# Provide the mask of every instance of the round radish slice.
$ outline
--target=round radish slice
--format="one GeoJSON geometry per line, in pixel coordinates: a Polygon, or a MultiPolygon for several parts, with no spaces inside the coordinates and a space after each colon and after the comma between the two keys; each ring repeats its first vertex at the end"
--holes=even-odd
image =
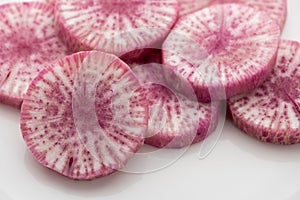
{"type": "Polygon", "coordinates": [[[147,98],[149,102],[149,127],[147,132],[149,137],[145,139],[145,143],[161,148],[163,147],[170,148],[181,148],[204,140],[216,127],[217,121],[216,116],[217,110],[212,110],[211,104],[203,104],[193,101],[191,101],[187,98],[178,94],[176,95],[171,91],[165,87],[160,85],[152,84],[145,88],[147,92],[147,98]]]}
{"type": "Polygon", "coordinates": [[[216,127],[217,121],[217,112],[218,110],[216,105],[198,103],[197,98],[193,92],[192,87],[185,83],[180,84],[185,86],[179,91],[174,90],[170,84],[165,81],[165,74],[168,73],[172,77],[173,83],[184,81],[175,76],[173,71],[164,69],[161,64],[150,62],[158,56],[154,55],[148,64],[136,65],[131,66],[139,81],[146,91],[147,99],[149,103],[149,119],[148,130],[146,136],[145,143],[161,148],[181,148],[201,141],[207,137],[216,127]]]}
{"type": "Polygon", "coordinates": [[[56,15],[57,23],[63,38],[71,49],[80,50],[85,50],[96,49],[115,54],[121,56],[130,52],[148,47],[152,47],[160,44],[167,35],[177,18],[178,8],[178,4],[177,0],[164,0],[160,1],[154,0],[136,0],[132,1],[124,0],[88,0],[84,1],[80,0],[61,0],[56,2],[56,15]]]}
{"type": "Polygon", "coordinates": [[[282,40],[280,43],[276,65],[268,79],[257,89],[246,95],[241,95],[233,98],[228,102],[229,108],[232,114],[234,123],[242,130],[248,134],[257,138],[265,142],[269,142],[279,144],[294,144],[300,142],[300,92],[299,88],[300,80],[300,45],[298,42],[282,40]]]}
{"type": "Polygon", "coordinates": [[[164,64],[186,80],[192,85],[199,100],[205,102],[211,101],[212,94],[214,99],[218,99],[229,98],[235,95],[252,90],[265,80],[274,65],[277,51],[280,32],[278,25],[263,12],[258,12],[253,8],[240,4],[223,4],[210,7],[180,18],[163,45],[163,60],[164,64]],[[226,97],[221,96],[217,93],[225,87],[226,97]]]}
{"type": "Polygon", "coordinates": [[[65,176],[75,179],[90,179],[107,175],[123,167],[131,156],[138,150],[143,143],[144,135],[147,129],[148,119],[148,106],[144,91],[128,66],[115,56],[106,53],[91,51],[93,52],[82,52],[66,57],[57,64],[42,71],[32,82],[25,97],[21,110],[21,129],[25,142],[36,159],[43,165],[65,176]]]}
{"type": "Polygon", "coordinates": [[[51,63],[55,62],[68,54],[67,48],[59,38],[55,30],[54,19],[54,7],[48,3],[38,2],[29,2],[27,3],[17,3],[7,4],[0,6],[0,14],[1,18],[0,25],[0,38],[2,46],[0,50],[0,102],[16,107],[20,107],[25,93],[31,81],[38,73],[41,70],[51,63]]]}
{"type": "Polygon", "coordinates": [[[258,9],[262,11],[267,12],[272,19],[277,22],[281,29],[282,30],[284,26],[286,20],[287,14],[287,0],[265,0],[261,1],[255,0],[179,0],[180,10],[180,16],[185,15],[202,9],[216,4],[235,3],[240,3],[248,5],[258,9]]]}

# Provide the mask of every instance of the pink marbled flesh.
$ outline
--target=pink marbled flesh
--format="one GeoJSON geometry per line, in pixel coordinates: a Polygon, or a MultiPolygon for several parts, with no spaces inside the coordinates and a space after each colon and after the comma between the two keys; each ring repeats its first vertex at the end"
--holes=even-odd
{"type": "MultiPolygon", "coordinates": [[[[177,0],[136,0],[132,1],[124,0],[89,0],[85,1],[79,0],[61,0],[56,3],[56,9],[57,23],[60,33],[69,47],[75,50],[85,50],[96,49],[122,56],[130,52],[150,47],[155,47],[161,43],[167,35],[177,18],[178,12],[178,4],[177,0]]],[[[133,56],[129,54],[128,56],[133,56]]]]}
{"type": "Polygon", "coordinates": [[[210,7],[180,18],[163,44],[163,63],[192,85],[199,100],[203,102],[209,102],[213,93],[213,100],[228,98],[251,90],[255,88],[266,79],[275,63],[279,39],[280,31],[278,25],[267,15],[261,12],[257,12],[254,8],[239,4],[223,4],[221,5],[215,5],[210,7]],[[226,95],[222,95],[221,89],[224,88],[226,95]]]}
{"type": "MultiPolygon", "coordinates": [[[[215,130],[218,119],[218,104],[204,104],[196,101],[196,97],[188,92],[186,95],[181,94],[180,91],[175,91],[171,85],[183,80],[173,76],[173,83],[167,83],[165,80],[165,74],[173,71],[164,71],[164,68],[156,62],[161,59],[157,59],[157,54],[154,54],[146,60],[149,64],[140,65],[136,64],[131,66],[138,79],[146,91],[146,95],[149,105],[149,118],[148,129],[145,140],[145,143],[159,148],[182,148],[201,141],[207,137],[215,130]]],[[[186,88],[185,91],[192,91],[192,89],[186,88]]]]}
{"type": "Polygon", "coordinates": [[[0,24],[0,38],[1,42],[0,57],[0,102],[16,107],[20,108],[23,98],[32,79],[43,69],[48,65],[55,62],[68,54],[67,48],[59,38],[54,26],[54,7],[48,3],[38,2],[31,2],[29,3],[14,3],[2,5],[0,7],[0,13],[1,19],[0,24]]]}
{"type": "Polygon", "coordinates": [[[232,114],[234,123],[242,130],[248,134],[262,141],[278,144],[294,144],[300,142],[300,70],[300,43],[293,41],[282,40],[280,43],[276,65],[268,79],[258,88],[248,94],[231,98],[228,103],[229,107],[232,114]]]}
{"type": "Polygon", "coordinates": [[[177,96],[171,91],[165,87],[153,84],[145,87],[148,101],[149,101],[149,119],[148,136],[145,140],[146,144],[152,145],[160,148],[164,147],[169,148],[180,148],[200,142],[210,135],[215,128],[217,123],[217,108],[212,106],[211,104],[204,104],[188,100],[188,99],[183,96],[177,96]]]}
{"type": "Polygon", "coordinates": [[[72,179],[91,179],[107,175],[123,167],[131,156],[142,146],[148,122],[148,104],[143,90],[129,67],[114,55],[94,51],[76,53],[61,60],[56,64],[42,71],[30,85],[21,110],[21,130],[26,143],[36,160],[44,166],[72,179]]]}
{"type": "Polygon", "coordinates": [[[287,0],[179,0],[180,10],[180,16],[182,16],[205,8],[216,4],[237,3],[241,3],[246,5],[251,6],[267,13],[268,13],[271,18],[272,19],[277,22],[281,29],[282,30],[284,26],[286,20],[287,14],[287,0]]]}

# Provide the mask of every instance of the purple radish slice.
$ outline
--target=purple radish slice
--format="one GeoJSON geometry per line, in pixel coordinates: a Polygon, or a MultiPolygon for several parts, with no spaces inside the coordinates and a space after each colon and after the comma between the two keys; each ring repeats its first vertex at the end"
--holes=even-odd
{"type": "Polygon", "coordinates": [[[91,179],[107,175],[123,167],[131,156],[142,146],[148,123],[148,104],[143,90],[140,86],[138,81],[128,66],[115,56],[100,52],[94,51],[90,52],[81,52],[67,57],[52,66],[42,71],[33,81],[30,85],[21,108],[21,130],[26,143],[36,160],[44,166],[72,179],[91,179]]]}
{"type": "Polygon", "coordinates": [[[163,45],[163,61],[165,65],[176,72],[177,74],[190,82],[194,89],[199,101],[206,102],[212,101],[211,94],[215,100],[231,97],[254,89],[266,79],[275,63],[279,39],[280,31],[278,25],[268,16],[262,12],[258,12],[253,8],[240,4],[223,4],[221,5],[216,5],[182,17],[178,21],[167,38],[163,45]],[[217,93],[224,88],[226,93],[226,97],[217,93]]]}
{"type": "Polygon", "coordinates": [[[261,1],[255,0],[179,0],[180,10],[180,16],[182,16],[205,8],[216,4],[235,3],[241,3],[256,8],[269,14],[269,15],[273,20],[277,22],[281,29],[282,30],[284,26],[286,20],[287,14],[287,0],[265,0],[261,1]]]}
{"type": "Polygon", "coordinates": [[[159,148],[182,148],[201,141],[205,139],[216,128],[217,122],[217,112],[218,110],[216,105],[197,103],[197,97],[193,93],[193,89],[188,85],[185,86],[185,91],[176,91],[165,81],[164,74],[169,73],[173,77],[173,82],[184,81],[175,76],[173,71],[164,69],[161,64],[149,61],[152,60],[157,61],[157,55],[154,54],[152,59],[148,58],[148,64],[135,65],[131,65],[133,72],[135,73],[146,92],[147,99],[149,103],[149,119],[147,135],[146,134],[145,143],[159,148]]]}
{"type": "Polygon", "coordinates": [[[145,143],[151,145],[161,148],[165,147],[168,148],[180,148],[203,141],[207,137],[210,135],[215,128],[217,123],[216,116],[217,111],[213,112],[212,111],[211,105],[202,104],[197,102],[190,101],[186,97],[179,95],[177,96],[173,93],[164,87],[159,85],[151,85],[146,87],[147,97],[150,107],[150,118],[148,131],[149,137],[145,139],[145,143]],[[197,120],[197,130],[194,129],[196,121],[197,120]],[[197,117],[197,119],[193,119],[191,118],[197,117]],[[161,126],[161,130],[157,128],[161,126]],[[157,127],[160,123],[162,125],[157,127]]]}
{"type": "Polygon", "coordinates": [[[0,38],[3,47],[0,50],[0,102],[6,104],[19,108],[20,108],[25,93],[30,83],[35,76],[50,63],[53,63],[67,55],[69,53],[66,47],[59,38],[55,29],[54,18],[54,7],[48,3],[38,2],[29,2],[25,3],[17,3],[5,4],[0,6],[0,14],[1,18],[0,25],[0,38]]]}
{"type": "Polygon", "coordinates": [[[299,143],[300,141],[300,91],[299,87],[300,81],[300,46],[299,42],[283,40],[280,42],[276,64],[271,74],[268,78],[261,86],[250,93],[231,98],[228,103],[233,119],[235,125],[248,134],[257,138],[262,141],[272,143],[285,145],[299,143]]]}
{"type": "Polygon", "coordinates": [[[130,52],[139,51],[135,53],[126,56],[133,57],[142,53],[139,50],[160,45],[167,35],[177,19],[178,9],[178,4],[177,0],[164,0],[160,1],[154,0],[136,0],[132,1],[124,0],[89,0],[85,1],[79,0],[61,0],[56,2],[56,19],[60,32],[66,43],[72,49],[77,50],[88,50],[95,49],[121,56],[130,52]]]}

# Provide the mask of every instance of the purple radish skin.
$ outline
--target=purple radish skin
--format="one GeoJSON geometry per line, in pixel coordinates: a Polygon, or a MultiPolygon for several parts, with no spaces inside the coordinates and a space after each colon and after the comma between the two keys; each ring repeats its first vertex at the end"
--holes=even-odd
{"type": "Polygon", "coordinates": [[[300,92],[299,88],[300,72],[300,46],[299,42],[283,40],[280,42],[276,65],[271,74],[265,82],[261,86],[250,93],[231,98],[228,103],[231,114],[235,125],[246,133],[264,142],[286,145],[300,143],[300,92]]]}
{"type": "Polygon", "coordinates": [[[0,38],[3,47],[0,50],[0,102],[18,108],[21,106],[24,94],[33,78],[43,69],[51,63],[53,63],[62,58],[69,53],[66,47],[58,37],[54,23],[54,7],[48,3],[38,2],[29,2],[25,3],[17,3],[5,4],[0,6],[1,24],[0,38]]]}
{"type": "Polygon", "coordinates": [[[93,51],[76,53],[63,59],[56,64],[42,71],[32,82],[24,99],[21,111],[21,130],[26,144],[37,161],[44,166],[72,179],[86,180],[107,175],[123,167],[131,156],[140,148],[144,141],[144,137],[148,124],[148,106],[144,91],[128,66],[115,56],[100,52],[93,51]],[[85,92],[89,90],[95,91],[89,86],[96,76],[100,76],[95,92],[95,102],[85,92]],[[81,77],[82,89],[75,90],[76,86],[77,75],[81,77]],[[96,124],[91,123],[92,119],[90,113],[95,107],[96,124]],[[75,120],[76,116],[80,118],[75,120]],[[93,103],[92,107],[89,102],[93,103]]]}

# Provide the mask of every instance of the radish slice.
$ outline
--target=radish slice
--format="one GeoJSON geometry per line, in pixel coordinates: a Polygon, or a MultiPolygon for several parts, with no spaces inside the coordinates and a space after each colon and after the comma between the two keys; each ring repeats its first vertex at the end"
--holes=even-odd
{"type": "Polygon", "coordinates": [[[262,1],[256,0],[179,0],[180,8],[180,16],[185,15],[202,9],[216,4],[235,3],[241,3],[256,8],[269,14],[269,15],[273,20],[277,22],[281,29],[282,30],[284,26],[286,20],[287,14],[287,0],[260,0],[262,1]]]}
{"type": "Polygon", "coordinates": [[[1,21],[0,22],[0,39],[3,47],[0,50],[0,102],[16,107],[20,108],[24,95],[30,83],[40,70],[44,69],[49,63],[53,63],[68,54],[68,51],[66,47],[58,37],[54,23],[54,7],[48,3],[38,2],[30,2],[26,3],[16,3],[1,5],[0,10],[1,21]]]}
{"type": "MultiPolygon", "coordinates": [[[[193,92],[192,87],[185,83],[180,84],[186,86],[179,91],[174,90],[170,84],[165,81],[165,74],[169,72],[169,76],[172,76],[173,84],[183,81],[176,77],[172,71],[164,69],[163,66],[157,63],[151,62],[152,63],[131,66],[133,71],[136,75],[141,84],[146,89],[146,94],[149,104],[149,123],[145,143],[161,148],[182,148],[201,141],[207,137],[216,128],[217,122],[217,112],[218,110],[216,105],[198,103],[197,98],[193,92]]],[[[156,60],[157,56],[155,55],[149,60],[156,60]]]]}
{"type": "Polygon", "coordinates": [[[268,79],[257,89],[246,95],[241,95],[233,98],[228,102],[229,108],[232,114],[234,123],[242,130],[248,134],[257,138],[262,141],[279,144],[294,144],[300,142],[300,92],[299,88],[300,80],[300,43],[293,41],[282,40],[280,43],[276,65],[268,79]]]}
{"type": "Polygon", "coordinates": [[[173,70],[180,76],[189,81],[193,87],[199,100],[203,102],[210,102],[212,94],[214,99],[222,99],[226,98],[217,94],[220,89],[225,88],[227,98],[252,90],[265,80],[269,74],[275,62],[280,32],[278,25],[273,21],[264,13],[258,12],[253,8],[240,4],[223,4],[210,7],[180,18],[163,45],[163,61],[166,66],[173,70]]]}
{"type": "Polygon", "coordinates": [[[61,0],[56,2],[56,17],[58,26],[62,36],[70,48],[76,50],[87,50],[96,49],[115,54],[121,56],[130,52],[148,47],[153,47],[162,42],[166,37],[177,18],[178,8],[178,4],[177,0],[164,0],[160,1],[154,0],[135,0],[131,1],[125,0],[88,0],[84,1],[80,0],[61,0]]]}
{"type": "Polygon", "coordinates": [[[138,150],[143,143],[144,135],[147,129],[148,119],[148,106],[144,91],[128,66],[115,56],[100,52],[82,52],[66,57],[57,64],[42,71],[32,82],[24,99],[21,111],[21,129],[25,142],[36,159],[43,165],[63,175],[73,179],[90,179],[107,175],[123,167],[131,156],[138,150]]]}

